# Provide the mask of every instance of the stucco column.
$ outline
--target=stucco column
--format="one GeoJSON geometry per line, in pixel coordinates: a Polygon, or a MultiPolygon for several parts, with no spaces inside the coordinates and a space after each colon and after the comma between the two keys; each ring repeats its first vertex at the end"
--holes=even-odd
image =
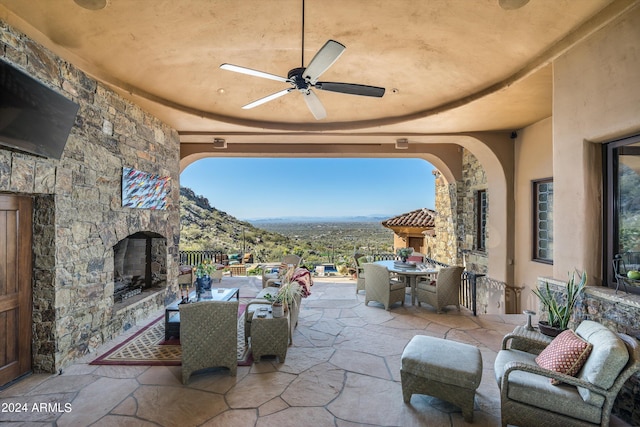
{"type": "Polygon", "coordinates": [[[584,270],[589,274],[589,285],[601,285],[603,249],[602,238],[602,186],[601,143],[638,133],[640,129],[640,79],[640,56],[636,54],[640,32],[640,7],[629,13],[596,33],[554,62],[553,106],[554,206],[554,277],[566,280],[568,272],[574,269],[584,270]]]}

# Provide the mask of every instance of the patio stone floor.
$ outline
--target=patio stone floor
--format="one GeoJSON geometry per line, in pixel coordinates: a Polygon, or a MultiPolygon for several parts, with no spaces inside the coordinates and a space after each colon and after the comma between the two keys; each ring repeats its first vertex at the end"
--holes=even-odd
{"type": "MultiPolygon", "coordinates": [[[[284,364],[267,357],[249,367],[238,367],[237,377],[231,377],[226,369],[208,371],[192,376],[188,386],[181,385],[181,367],[143,366],[95,366],[87,364],[138,330],[142,324],[64,369],[61,375],[34,374],[0,392],[0,403],[26,404],[27,412],[0,412],[0,424],[35,426],[267,426],[353,427],[358,426],[467,426],[458,407],[428,396],[414,395],[409,405],[403,402],[400,379],[400,358],[404,347],[414,335],[421,334],[472,344],[481,350],[483,361],[482,381],[477,391],[473,426],[500,426],[499,390],[494,379],[493,364],[503,336],[525,322],[525,315],[482,315],[474,317],[465,308],[458,312],[453,306],[445,314],[438,314],[429,306],[412,306],[408,294],[403,307],[396,303],[389,312],[375,302],[364,307],[364,292],[356,296],[354,280],[339,277],[316,278],[311,295],[303,301],[298,325],[284,364]],[[34,405],[51,404],[41,411],[32,410],[34,405]]],[[[261,279],[253,277],[223,277],[220,287],[240,287],[240,297],[254,296],[261,288],[261,279]]],[[[626,425],[614,416],[611,426],[626,425]]]]}

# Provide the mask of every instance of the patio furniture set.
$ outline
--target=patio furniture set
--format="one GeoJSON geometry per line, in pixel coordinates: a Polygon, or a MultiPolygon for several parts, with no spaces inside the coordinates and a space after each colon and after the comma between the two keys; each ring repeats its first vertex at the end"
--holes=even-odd
{"type": "Polygon", "coordinates": [[[459,266],[439,267],[425,263],[422,254],[415,254],[409,257],[406,262],[386,260],[372,262],[360,254],[356,254],[356,294],[361,290],[365,290],[365,306],[371,301],[382,303],[387,311],[394,303],[399,302],[404,306],[405,294],[405,288],[409,287],[411,291],[411,303],[419,306],[423,303],[429,304],[435,308],[437,313],[442,313],[445,306],[454,305],[460,310],[459,294],[464,268],[459,266]]]}
{"type": "MultiPolygon", "coordinates": [[[[494,362],[495,376],[500,392],[502,426],[512,425],[523,426],[608,426],[614,401],[626,380],[640,370],[640,344],[637,339],[621,333],[614,332],[598,322],[587,320],[581,322],[575,330],[568,329],[553,339],[542,334],[535,328],[519,326],[503,338],[502,347],[494,362]]],[[[471,345],[432,337],[417,335],[406,346],[401,357],[401,381],[404,402],[409,403],[413,394],[426,394],[449,402],[461,408],[465,421],[472,423],[475,395],[482,373],[482,358],[478,348],[471,345]]]]}
{"type": "MultiPolygon", "coordinates": [[[[554,339],[545,335],[530,325],[530,318],[525,326],[518,326],[502,339],[502,347],[494,362],[495,377],[500,391],[502,425],[534,426],[543,425],[608,426],[614,400],[626,380],[640,369],[640,344],[637,339],[610,330],[601,324],[586,319],[574,330],[568,329],[554,339]]],[[[465,421],[472,423],[476,391],[481,381],[483,366],[481,352],[476,346],[428,336],[415,335],[402,351],[400,375],[404,403],[410,404],[413,394],[425,394],[450,402],[460,408],[465,421]]],[[[179,313],[184,318],[179,328],[183,349],[183,383],[187,382],[192,372],[211,366],[229,367],[231,375],[236,374],[237,308],[237,289],[213,290],[207,301],[179,305],[179,313]],[[217,304],[213,311],[206,304],[217,304]]],[[[371,301],[381,302],[387,309],[396,302],[403,303],[407,286],[412,287],[411,304],[426,302],[440,312],[444,306],[458,304],[448,287],[459,287],[463,267],[449,267],[438,270],[417,266],[409,272],[391,261],[363,264],[361,272],[364,276],[365,304],[371,301]],[[436,288],[433,292],[420,287],[423,281],[436,288]],[[435,280],[428,276],[438,273],[435,280]],[[443,293],[438,286],[448,290],[443,293]]],[[[244,315],[245,341],[251,340],[253,354],[256,362],[266,355],[276,356],[280,362],[284,361],[296,327],[301,299],[290,307],[287,316],[274,319],[270,301],[263,299],[267,293],[276,294],[278,287],[267,286],[247,305],[244,315]]],[[[167,323],[175,316],[175,307],[170,305],[167,309],[167,323]]],[[[274,278],[263,277],[263,284],[275,284],[274,278]]]]}

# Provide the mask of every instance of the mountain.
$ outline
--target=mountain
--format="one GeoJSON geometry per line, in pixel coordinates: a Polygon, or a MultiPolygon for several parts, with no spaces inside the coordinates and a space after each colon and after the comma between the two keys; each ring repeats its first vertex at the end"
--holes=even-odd
{"type": "Polygon", "coordinates": [[[393,232],[381,225],[381,221],[386,218],[370,216],[356,219],[355,217],[336,219],[318,218],[310,224],[309,218],[297,221],[290,218],[258,221],[254,224],[236,218],[211,206],[207,198],[196,195],[190,188],[180,187],[180,250],[219,250],[226,254],[241,253],[253,253],[254,262],[278,262],[284,255],[292,253],[303,257],[305,264],[313,266],[323,262],[349,263],[355,250],[368,253],[381,252],[393,251],[393,232]],[[260,223],[263,228],[257,228],[260,223]]]}
{"type": "Polygon", "coordinates": [[[180,187],[180,250],[220,250],[224,253],[242,253],[259,245],[273,247],[281,245],[291,247],[293,246],[289,238],[282,235],[257,228],[248,222],[240,220],[224,212],[211,207],[207,198],[195,194],[193,190],[185,187],[180,187]]]}
{"type": "Polygon", "coordinates": [[[254,225],[261,224],[286,223],[328,223],[332,222],[343,223],[361,223],[374,222],[379,223],[389,218],[389,216],[379,215],[369,215],[365,216],[342,216],[320,217],[309,217],[305,216],[289,217],[267,218],[244,219],[254,225]]]}

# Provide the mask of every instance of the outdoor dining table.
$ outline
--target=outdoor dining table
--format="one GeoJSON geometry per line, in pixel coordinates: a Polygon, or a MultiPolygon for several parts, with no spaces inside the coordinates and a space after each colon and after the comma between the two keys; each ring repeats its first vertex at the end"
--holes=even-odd
{"type": "Polygon", "coordinates": [[[411,288],[411,304],[415,304],[416,294],[416,286],[418,277],[426,276],[437,275],[438,269],[434,266],[421,263],[400,265],[399,261],[387,260],[373,262],[376,264],[386,267],[389,271],[398,275],[407,277],[411,288]]]}

